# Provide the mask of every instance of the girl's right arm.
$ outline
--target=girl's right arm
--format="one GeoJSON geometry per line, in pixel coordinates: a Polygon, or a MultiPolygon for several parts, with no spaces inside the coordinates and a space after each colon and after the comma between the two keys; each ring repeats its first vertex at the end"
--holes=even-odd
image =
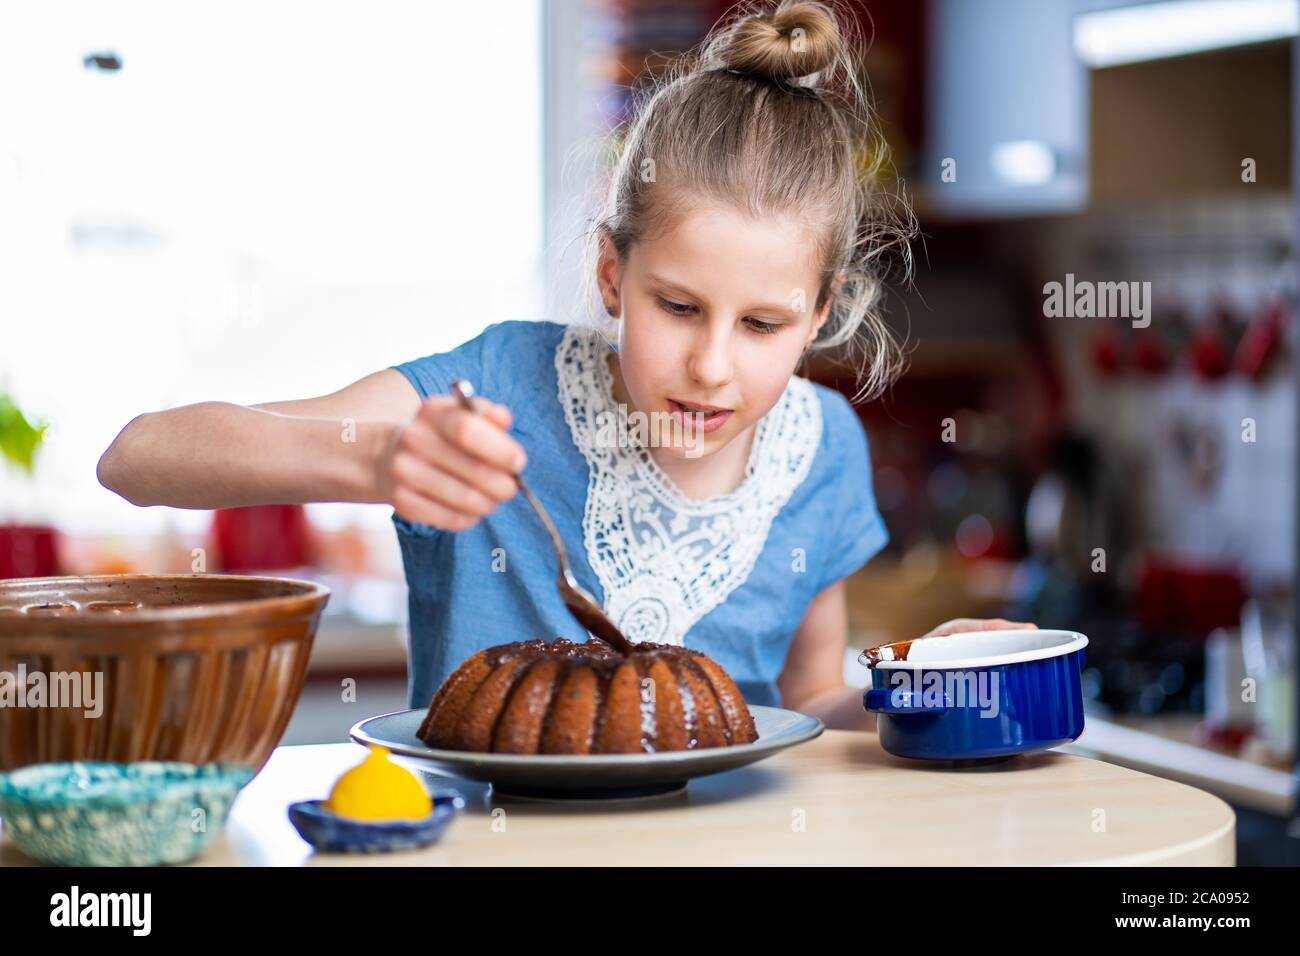
{"type": "Polygon", "coordinates": [[[138,416],[123,429],[98,461],[99,482],[136,505],[210,509],[260,504],[329,501],[387,503],[401,518],[452,531],[467,529],[516,492],[514,477],[527,462],[522,447],[508,435],[510,411],[484,399],[475,399],[481,414],[469,414],[450,397],[432,396],[422,401],[402,373],[386,368],[334,393],[312,399],[244,406],[221,402],[206,402],[138,416]]]}

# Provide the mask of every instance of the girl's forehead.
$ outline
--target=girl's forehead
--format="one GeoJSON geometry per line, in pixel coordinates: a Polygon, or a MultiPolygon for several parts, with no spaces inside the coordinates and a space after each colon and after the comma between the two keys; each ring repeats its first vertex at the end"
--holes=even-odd
{"type": "Polygon", "coordinates": [[[720,268],[757,267],[784,275],[818,272],[816,232],[805,220],[789,214],[751,215],[742,210],[720,205],[706,205],[685,210],[633,246],[633,253],[645,268],[692,265],[692,271],[706,271],[720,268]]]}

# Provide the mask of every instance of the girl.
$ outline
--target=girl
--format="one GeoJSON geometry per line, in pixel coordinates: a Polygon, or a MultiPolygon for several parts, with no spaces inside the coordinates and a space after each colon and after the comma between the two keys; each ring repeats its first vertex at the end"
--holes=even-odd
{"type": "MultiPolygon", "coordinates": [[[[137,504],[197,508],[317,501],[375,502],[392,505],[410,594],[409,706],[425,707],[449,672],[481,647],[540,636],[583,637],[555,593],[555,559],[541,524],[517,495],[514,475],[524,470],[567,542],[576,575],[631,640],[689,644],[709,654],[731,674],[749,702],[797,708],[835,727],[870,727],[859,694],[843,682],[847,619],[843,580],[885,546],[887,533],[873,499],[868,448],[857,416],[845,397],[793,374],[811,349],[858,346],[864,396],[884,388],[898,364],[898,350],[879,314],[877,258],[890,246],[905,252],[910,216],[893,214],[857,153],[880,142],[858,83],[850,45],[830,6],[786,0],[772,11],[736,16],[643,101],[627,133],[603,213],[588,238],[589,273],[608,318],[585,327],[542,322],[501,322],[455,350],[384,369],[328,396],[248,407],[209,402],[141,416],[129,423],[100,460],[100,482],[137,504]],[[454,379],[468,379],[481,395],[478,416],[462,410],[447,392],[454,379]],[[341,419],[356,421],[356,441],[341,441],[341,419]],[[628,430],[634,419],[673,427],[628,430]]],[[[948,622],[939,632],[1007,622],[948,622]]]]}

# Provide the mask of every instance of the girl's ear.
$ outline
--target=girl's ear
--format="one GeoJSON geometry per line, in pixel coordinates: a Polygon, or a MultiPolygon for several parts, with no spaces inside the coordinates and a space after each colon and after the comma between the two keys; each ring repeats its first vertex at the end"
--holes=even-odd
{"type": "Polygon", "coordinates": [[[622,263],[608,231],[602,227],[600,233],[600,253],[597,264],[596,273],[599,295],[607,313],[616,318],[621,311],[619,304],[619,291],[621,287],[621,279],[622,263]]]}
{"type": "Polygon", "coordinates": [[[828,296],[827,300],[814,316],[810,333],[805,345],[805,349],[810,346],[817,336],[821,328],[828,319],[830,310],[835,297],[839,292],[845,281],[845,276],[844,272],[838,272],[832,282],[831,294],[828,296]]]}

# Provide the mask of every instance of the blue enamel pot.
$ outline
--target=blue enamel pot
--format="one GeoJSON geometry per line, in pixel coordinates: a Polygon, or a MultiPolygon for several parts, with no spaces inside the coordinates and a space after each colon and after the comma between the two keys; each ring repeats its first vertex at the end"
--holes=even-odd
{"type": "Polygon", "coordinates": [[[1008,630],[964,633],[885,645],[865,651],[858,660],[871,668],[872,685],[864,694],[864,708],[877,714],[880,743],[887,752],[902,757],[933,760],[957,760],[991,758],[1040,751],[1078,739],[1084,727],[1081,675],[1087,638],[1079,633],[1056,630],[1008,630]]]}

